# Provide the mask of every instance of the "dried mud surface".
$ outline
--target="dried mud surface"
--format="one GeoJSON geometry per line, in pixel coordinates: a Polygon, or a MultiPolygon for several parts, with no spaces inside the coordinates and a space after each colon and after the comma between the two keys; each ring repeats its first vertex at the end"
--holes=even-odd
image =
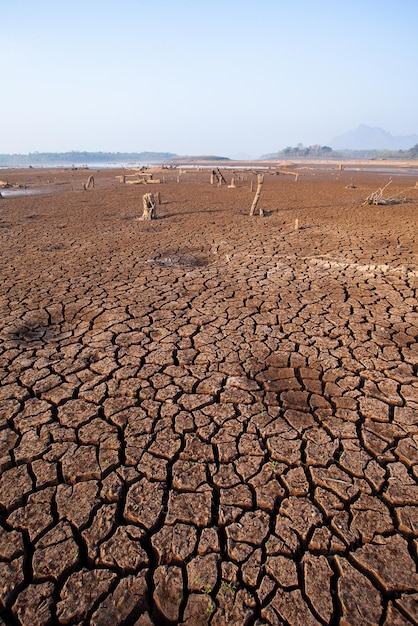
{"type": "Polygon", "coordinates": [[[0,178],[27,185],[32,194],[0,197],[0,341],[0,623],[29,626],[52,624],[113,625],[364,625],[399,626],[418,623],[418,384],[417,380],[418,192],[415,178],[394,174],[389,194],[404,194],[411,201],[389,206],[363,206],[363,199],[388,181],[388,174],[301,168],[297,182],[287,175],[266,175],[260,204],[269,214],[250,218],[252,173],[236,174],[236,189],[209,184],[209,172],[161,171],[162,185],[122,185],[115,177],[120,171],[4,170],[0,178]],[[143,192],[161,192],[157,221],[141,222],[143,192]],[[81,187],[93,172],[96,188],[84,192],[81,187]]]}

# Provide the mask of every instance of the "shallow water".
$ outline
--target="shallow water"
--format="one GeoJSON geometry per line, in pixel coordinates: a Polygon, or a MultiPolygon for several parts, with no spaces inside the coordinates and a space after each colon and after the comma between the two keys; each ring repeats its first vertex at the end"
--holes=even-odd
{"type": "Polygon", "coordinates": [[[6,197],[24,196],[47,193],[50,193],[54,190],[51,188],[41,187],[43,188],[21,188],[1,189],[0,191],[1,195],[5,198],[6,197]]]}
{"type": "Polygon", "coordinates": [[[418,168],[414,167],[390,167],[356,166],[344,166],[344,171],[363,171],[367,172],[380,173],[402,175],[418,175],[418,168]]]}

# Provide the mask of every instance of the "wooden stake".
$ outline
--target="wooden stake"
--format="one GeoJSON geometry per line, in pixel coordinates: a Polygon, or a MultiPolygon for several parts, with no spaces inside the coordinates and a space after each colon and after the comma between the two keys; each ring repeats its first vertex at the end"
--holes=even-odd
{"type": "Polygon", "coordinates": [[[298,220],[296,217],[295,222],[295,227],[294,225],[295,230],[298,230],[299,226],[298,220]]]}
{"type": "MultiPolygon", "coordinates": [[[[253,216],[259,200],[261,193],[262,187],[264,180],[264,176],[265,175],[262,174],[258,175],[258,183],[256,192],[250,211],[250,216],[253,216]]],[[[260,209],[260,215],[264,214],[262,209],[260,209]]]]}

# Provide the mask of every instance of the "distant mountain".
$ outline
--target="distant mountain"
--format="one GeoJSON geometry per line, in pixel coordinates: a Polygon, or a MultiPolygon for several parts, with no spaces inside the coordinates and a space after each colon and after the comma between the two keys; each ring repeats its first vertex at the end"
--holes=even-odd
{"type": "Polygon", "coordinates": [[[231,154],[229,156],[231,160],[238,161],[253,161],[257,159],[257,158],[250,154],[245,152],[241,152],[237,153],[231,154]]]}
{"type": "Polygon", "coordinates": [[[329,145],[335,150],[407,150],[418,144],[418,135],[398,136],[394,136],[380,127],[370,127],[366,125],[360,125],[356,130],[352,130],[334,138],[329,145]]]}

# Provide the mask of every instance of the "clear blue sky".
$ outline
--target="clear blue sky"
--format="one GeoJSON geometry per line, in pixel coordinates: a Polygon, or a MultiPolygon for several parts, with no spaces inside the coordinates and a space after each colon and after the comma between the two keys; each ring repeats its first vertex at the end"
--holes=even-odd
{"type": "Polygon", "coordinates": [[[168,151],[183,155],[212,154],[235,156],[243,152],[254,157],[300,143],[327,145],[335,136],[361,125],[380,126],[395,136],[418,133],[418,0],[207,0],[81,0],[0,0],[1,31],[0,36],[0,153],[56,152],[71,150],[106,151],[168,151]]]}

